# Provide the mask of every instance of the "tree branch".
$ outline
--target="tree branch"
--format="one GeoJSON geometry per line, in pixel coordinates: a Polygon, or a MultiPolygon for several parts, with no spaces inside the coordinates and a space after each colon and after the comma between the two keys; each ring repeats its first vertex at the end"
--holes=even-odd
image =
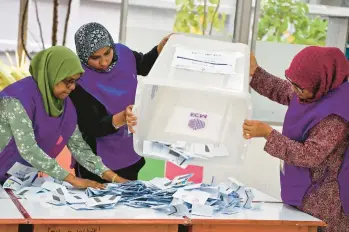
{"type": "Polygon", "coordinates": [[[66,42],[67,33],[69,20],[70,16],[71,8],[72,0],[69,0],[68,3],[67,13],[66,15],[64,29],[63,42],[63,46],[65,46],[66,42]]]}
{"type": "Polygon", "coordinates": [[[55,46],[57,43],[57,38],[58,22],[58,4],[59,6],[58,0],[54,0],[53,13],[53,17],[52,34],[52,46],[55,46]]]}
{"type": "Polygon", "coordinates": [[[21,30],[21,44],[25,53],[29,60],[31,60],[32,59],[28,52],[26,48],[26,45],[24,37],[24,28],[26,17],[28,10],[28,8],[29,0],[26,0],[23,13],[22,15],[21,30]]]}
{"type": "Polygon", "coordinates": [[[42,49],[45,49],[45,45],[43,35],[42,28],[39,16],[39,12],[38,7],[37,0],[34,0],[36,15],[37,22],[39,29],[40,33],[40,37],[42,45],[42,49]]]}
{"type": "Polygon", "coordinates": [[[215,21],[215,17],[219,9],[220,5],[220,0],[218,0],[218,2],[214,13],[212,17],[212,20],[209,32],[209,35],[213,34],[212,33],[214,21],[215,21]]]}
{"type": "Polygon", "coordinates": [[[206,10],[207,6],[207,0],[205,0],[204,3],[204,15],[202,29],[202,34],[205,35],[206,25],[207,27],[206,22],[207,18],[206,20],[207,14],[206,10]]]}

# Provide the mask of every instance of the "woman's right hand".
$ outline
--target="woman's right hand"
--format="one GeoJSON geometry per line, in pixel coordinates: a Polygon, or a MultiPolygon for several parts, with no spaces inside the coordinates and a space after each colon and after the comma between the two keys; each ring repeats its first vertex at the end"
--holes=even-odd
{"type": "Polygon", "coordinates": [[[254,54],[253,53],[252,51],[250,54],[250,76],[253,77],[258,66],[257,61],[254,54]]]}
{"type": "Polygon", "coordinates": [[[83,178],[76,177],[71,174],[69,174],[65,179],[65,181],[69,183],[74,187],[80,189],[85,189],[89,187],[97,189],[104,189],[105,187],[106,186],[102,184],[95,181],[90,180],[86,179],[81,179],[83,178]]]}

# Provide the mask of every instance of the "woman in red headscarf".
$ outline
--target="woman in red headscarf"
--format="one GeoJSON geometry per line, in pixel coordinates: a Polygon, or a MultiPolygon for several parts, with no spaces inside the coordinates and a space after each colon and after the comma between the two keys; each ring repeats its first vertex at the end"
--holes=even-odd
{"type": "Polygon", "coordinates": [[[267,140],[264,150],[271,155],[284,161],[280,175],[281,185],[281,195],[284,202],[325,221],[328,226],[321,231],[332,232],[349,232],[349,151],[348,147],[349,141],[349,107],[347,103],[349,96],[349,63],[343,53],[338,48],[310,46],[304,49],[295,56],[286,72],[286,80],[278,78],[268,73],[257,65],[255,57],[251,54],[250,74],[252,78],[250,85],[255,91],[271,100],[289,106],[284,121],[282,134],[272,129],[269,125],[259,121],[246,120],[243,126],[243,134],[246,139],[250,139],[254,137],[263,137],[267,140]]]}

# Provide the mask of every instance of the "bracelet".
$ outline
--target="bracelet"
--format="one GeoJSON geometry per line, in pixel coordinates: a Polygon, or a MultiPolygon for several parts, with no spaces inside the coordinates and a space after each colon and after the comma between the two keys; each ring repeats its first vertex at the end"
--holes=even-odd
{"type": "Polygon", "coordinates": [[[117,175],[116,173],[113,177],[111,182],[114,183],[115,183],[115,178],[119,176],[117,175]]]}

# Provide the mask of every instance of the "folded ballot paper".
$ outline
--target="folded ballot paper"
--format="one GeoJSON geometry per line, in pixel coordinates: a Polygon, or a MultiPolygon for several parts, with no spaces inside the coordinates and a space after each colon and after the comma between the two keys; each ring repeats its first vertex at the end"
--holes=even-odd
{"type": "Polygon", "coordinates": [[[4,189],[10,189],[14,191],[17,191],[23,188],[23,187],[27,187],[32,185],[32,183],[37,176],[38,172],[38,170],[34,168],[26,166],[17,162],[8,170],[7,174],[11,175],[10,176],[5,182],[3,186],[4,189]]]}
{"type": "Polygon", "coordinates": [[[201,159],[206,160],[210,158],[217,157],[229,156],[228,150],[224,145],[214,144],[190,144],[183,141],[177,141],[176,143],[172,144],[156,141],[144,141],[143,146],[143,154],[152,157],[160,159],[167,160],[183,168],[185,168],[190,164],[193,159],[201,159]]]}
{"type": "Polygon", "coordinates": [[[68,206],[76,210],[101,210],[112,209],[121,204],[136,208],[149,208],[168,215],[185,216],[195,215],[211,217],[217,214],[233,214],[241,212],[241,210],[253,210],[256,208],[253,202],[254,196],[252,190],[246,187],[241,183],[233,178],[228,178],[227,182],[218,184],[214,183],[214,177],[210,184],[200,183],[195,185],[189,181],[193,174],[180,175],[171,180],[164,178],[155,178],[149,181],[131,181],[124,183],[113,183],[107,184],[105,189],[100,189],[88,188],[84,190],[75,189],[68,185],[49,177],[39,177],[32,181],[32,172],[29,173],[23,173],[19,177],[11,176],[5,183],[7,187],[13,190],[16,196],[33,201],[39,201],[48,203],[57,206],[68,206]],[[11,183],[18,183],[17,185],[11,183]]]}

